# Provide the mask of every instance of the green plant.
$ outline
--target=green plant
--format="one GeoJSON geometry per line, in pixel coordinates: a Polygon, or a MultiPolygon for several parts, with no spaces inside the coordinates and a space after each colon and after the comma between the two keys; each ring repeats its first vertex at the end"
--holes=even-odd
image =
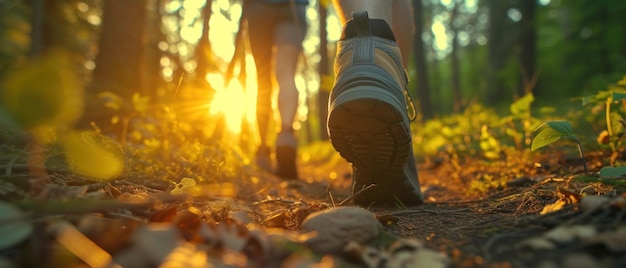
{"type": "Polygon", "coordinates": [[[520,150],[529,144],[531,140],[533,130],[542,122],[531,114],[531,106],[535,99],[533,94],[529,92],[521,98],[512,103],[509,108],[511,113],[507,116],[502,118],[498,124],[499,126],[504,127],[504,134],[513,139],[513,142],[518,150],[520,150]]]}
{"type": "Polygon", "coordinates": [[[615,104],[621,103],[623,108],[626,112],[626,75],[624,78],[615,84],[609,85],[607,91],[601,91],[594,95],[585,97],[582,98],[582,106],[593,105],[602,105],[604,106],[606,129],[599,134],[597,139],[600,144],[607,144],[610,148],[612,153],[610,158],[612,166],[623,150],[623,135],[626,128],[622,115],[621,116],[617,110],[612,109],[615,104]]]}
{"type": "Polygon", "coordinates": [[[534,137],[531,144],[531,150],[533,151],[551,144],[563,138],[567,138],[573,140],[577,145],[578,150],[580,154],[581,159],[583,163],[585,173],[588,174],[588,169],[585,160],[584,154],[580,143],[574,134],[573,128],[570,122],[564,121],[546,121],[537,127],[534,132],[534,137]]]}
{"type": "Polygon", "coordinates": [[[33,139],[27,139],[29,144],[28,164],[33,176],[42,176],[44,170],[39,170],[44,164],[46,157],[44,153],[54,146],[59,145],[65,158],[67,166],[75,173],[91,179],[102,180],[108,180],[116,178],[121,175],[125,168],[125,164],[119,146],[107,137],[91,131],[79,132],[70,127],[81,115],[84,104],[82,86],[74,70],[74,66],[66,52],[60,51],[53,51],[43,56],[30,60],[14,68],[0,79],[0,127],[22,132],[33,139]]]}

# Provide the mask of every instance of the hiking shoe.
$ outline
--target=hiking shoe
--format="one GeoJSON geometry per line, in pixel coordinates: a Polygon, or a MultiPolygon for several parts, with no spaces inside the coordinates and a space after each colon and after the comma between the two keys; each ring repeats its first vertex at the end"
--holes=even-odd
{"type": "Polygon", "coordinates": [[[271,152],[269,147],[268,146],[260,145],[255,155],[255,162],[257,166],[261,169],[265,171],[271,171],[272,169],[271,159],[270,156],[271,152]]]}
{"type": "Polygon", "coordinates": [[[389,25],[383,20],[369,19],[366,11],[352,12],[353,19],[346,24],[341,39],[338,44],[338,51],[335,66],[336,80],[329,99],[328,132],[332,144],[342,157],[353,165],[353,193],[358,193],[363,187],[373,184],[377,184],[353,197],[356,204],[366,206],[373,204],[389,204],[398,203],[408,205],[423,203],[412,147],[412,139],[410,127],[410,119],[407,112],[407,92],[408,79],[401,62],[400,52],[389,25]]]}
{"type": "Polygon", "coordinates": [[[298,177],[296,163],[296,155],[297,141],[293,132],[282,132],[277,135],[276,141],[276,151],[275,151],[277,163],[276,175],[284,179],[297,179],[298,177]]]}

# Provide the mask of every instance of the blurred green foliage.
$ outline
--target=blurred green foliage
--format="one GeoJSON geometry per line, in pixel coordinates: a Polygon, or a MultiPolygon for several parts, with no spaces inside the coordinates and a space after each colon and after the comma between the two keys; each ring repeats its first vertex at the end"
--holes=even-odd
{"type": "Polygon", "coordinates": [[[29,16],[30,13],[28,8],[24,3],[24,1],[14,0],[9,0],[5,1],[0,1],[0,75],[1,75],[11,68],[12,65],[26,56],[30,48],[30,34],[31,28],[29,16]]]}

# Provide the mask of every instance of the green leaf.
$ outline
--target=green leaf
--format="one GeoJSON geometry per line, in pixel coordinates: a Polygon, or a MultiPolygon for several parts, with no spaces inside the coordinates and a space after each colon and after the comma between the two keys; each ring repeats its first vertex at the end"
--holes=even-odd
{"type": "Polygon", "coordinates": [[[611,127],[611,133],[615,136],[620,133],[624,132],[624,129],[620,121],[622,118],[620,114],[618,112],[614,111],[610,113],[611,127]]]}
{"type": "Polygon", "coordinates": [[[150,103],[150,96],[141,96],[140,94],[136,93],[132,95],[132,98],[133,106],[135,110],[139,112],[140,114],[145,115],[148,111],[150,103]]]}
{"type": "Polygon", "coordinates": [[[626,93],[622,92],[619,92],[611,91],[611,97],[614,102],[619,101],[626,99],[626,93]]]}
{"type": "Polygon", "coordinates": [[[531,150],[534,151],[538,149],[546,146],[555,142],[559,140],[563,137],[569,137],[573,135],[573,129],[570,123],[566,121],[547,121],[542,124],[535,130],[535,134],[531,146],[531,150]]]}
{"type": "Polygon", "coordinates": [[[530,112],[530,108],[533,101],[534,103],[534,95],[531,93],[527,93],[527,94],[510,105],[510,110],[513,115],[517,115],[526,114],[530,112]]]}
{"type": "Polygon", "coordinates": [[[569,135],[573,135],[574,133],[572,125],[567,121],[546,121],[545,123],[551,128],[561,133],[569,135]]]}
{"type": "Polygon", "coordinates": [[[68,55],[59,52],[55,52],[16,68],[6,75],[0,87],[0,105],[9,116],[22,128],[28,130],[44,126],[55,128],[65,127],[74,122],[81,116],[84,103],[82,89],[74,71],[74,67],[68,55]]]}
{"type": "Polygon", "coordinates": [[[23,212],[9,204],[8,203],[0,202],[0,250],[4,250],[13,246],[24,240],[32,233],[33,227],[31,223],[26,220],[26,216],[23,212]]]}
{"type": "Polygon", "coordinates": [[[106,137],[101,135],[89,134],[92,132],[85,132],[81,133],[72,133],[60,138],[60,142],[66,152],[68,160],[73,172],[91,178],[101,180],[107,180],[116,178],[124,171],[125,163],[119,152],[112,142],[107,142],[106,137]]]}
{"type": "Polygon", "coordinates": [[[608,166],[607,167],[603,167],[600,171],[600,176],[603,177],[617,177],[626,175],[626,166],[620,166],[616,167],[608,166]]]}
{"type": "Polygon", "coordinates": [[[622,79],[617,82],[618,85],[621,86],[626,86],[626,77],[625,75],[622,79]]]}
{"type": "Polygon", "coordinates": [[[115,110],[121,110],[124,105],[124,99],[114,93],[109,91],[105,91],[98,94],[98,98],[103,102],[104,106],[110,109],[115,110]]]}
{"type": "Polygon", "coordinates": [[[591,103],[605,102],[610,96],[610,92],[608,91],[601,91],[596,94],[597,95],[587,96],[582,98],[582,105],[584,106],[591,103]]]}
{"type": "Polygon", "coordinates": [[[546,106],[539,108],[539,113],[544,114],[551,114],[556,112],[556,108],[551,106],[546,106]]]}
{"type": "Polygon", "coordinates": [[[578,175],[573,178],[573,181],[579,182],[590,183],[603,183],[601,184],[616,186],[621,187],[625,187],[626,185],[626,181],[625,181],[621,179],[609,179],[601,177],[603,176],[598,177],[585,175],[578,175]]]}
{"type": "Polygon", "coordinates": [[[183,178],[180,183],[182,186],[187,187],[192,187],[196,185],[196,180],[195,180],[191,178],[183,178]]]}
{"type": "Polygon", "coordinates": [[[489,159],[496,159],[500,157],[500,153],[501,147],[497,139],[496,139],[490,134],[486,125],[484,125],[481,130],[481,135],[480,139],[479,146],[483,152],[484,156],[489,159]]]}

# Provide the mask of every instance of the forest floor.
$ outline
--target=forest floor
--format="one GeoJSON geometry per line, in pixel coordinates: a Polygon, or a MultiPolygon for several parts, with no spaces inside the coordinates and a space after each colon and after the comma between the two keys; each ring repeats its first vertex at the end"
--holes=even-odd
{"type": "MultiPolygon", "coordinates": [[[[283,181],[267,172],[252,169],[241,171],[241,181],[196,187],[178,185],[185,194],[173,194],[172,183],[130,176],[109,182],[87,181],[73,175],[51,172],[48,177],[33,181],[43,190],[26,192],[4,187],[3,198],[31,200],[19,204],[20,210],[29,211],[28,223],[33,227],[28,239],[0,251],[0,267],[116,267],[106,264],[111,260],[125,267],[247,267],[251,266],[268,267],[392,267],[388,259],[387,266],[363,258],[347,258],[339,251],[325,257],[298,246],[299,226],[309,214],[339,206],[350,206],[351,169],[336,153],[321,151],[316,157],[304,156],[299,161],[300,179],[296,181],[283,181]]],[[[413,238],[446,257],[448,267],[626,267],[626,189],[623,178],[605,182],[593,175],[602,165],[602,154],[591,154],[586,158],[591,175],[585,176],[580,160],[558,153],[544,156],[534,162],[510,152],[499,160],[488,160],[471,157],[463,159],[450,155],[418,160],[418,170],[426,202],[422,205],[409,207],[367,207],[383,225],[385,233],[396,240],[413,238]]],[[[18,166],[9,171],[5,165],[5,174],[20,175],[18,166]]]]}

